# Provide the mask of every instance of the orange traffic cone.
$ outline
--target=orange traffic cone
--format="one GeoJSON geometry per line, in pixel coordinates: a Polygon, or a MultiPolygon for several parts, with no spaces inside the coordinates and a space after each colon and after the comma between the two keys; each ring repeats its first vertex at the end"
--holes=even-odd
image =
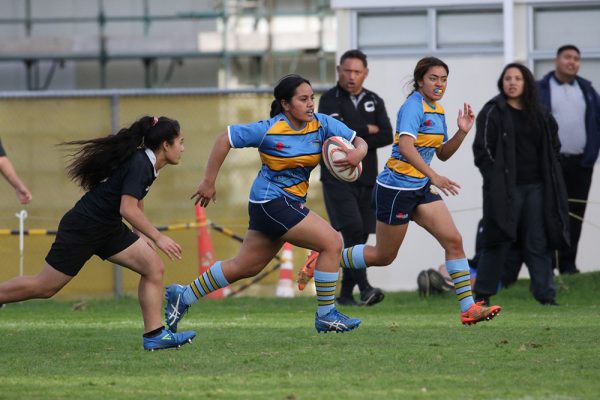
{"type": "MultiPolygon", "coordinates": [[[[197,234],[197,245],[199,264],[199,275],[201,275],[211,267],[216,262],[212,241],[208,227],[208,222],[205,213],[204,208],[199,205],[196,205],[196,217],[198,225],[197,234]]],[[[230,290],[228,286],[217,290],[207,295],[210,298],[222,298],[226,296],[230,290]]]]}
{"type": "Polygon", "coordinates": [[[286,242],[283,246],[283,249],[281,257],[281,262],[278,286],[277,285],[276,296],[279,297],[294,297],[293,282],[293,262],[292,245],[286,242]]]}

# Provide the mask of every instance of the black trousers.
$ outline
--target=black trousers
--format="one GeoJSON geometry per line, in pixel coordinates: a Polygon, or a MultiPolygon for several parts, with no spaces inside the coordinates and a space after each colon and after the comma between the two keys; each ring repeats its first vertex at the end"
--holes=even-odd
{"type": "MultiPolygon", "coordinates": [[[[553,273],[551,253],[545,231],[543,206],[544,202],[543,185],[539,184],[518,185],[515,192],[515,204],[514,213],[518,221],[518,236],[516,241],[531,278],[531,290],[536,300],[542,303],[553,302],[556,296],[553,273]]],[[[492,245],[486,244],[483,249],[477,267],[477,276],[474,290],[476,299],[488,298],[497,293],[499,284],[502,280],[507,264],[514,265],[510,260],[511,252],[515,244],[511,239],[506,241],[492,245]]]]}
{"type": "MultiPolygon", "coordinates": [[[[371,198],[373,186],[367,186],[356,183],[348,183],[335,180],[324,180],[322,184],[326,208],[332,227],[341,232],[344,242],[344,247],[348,247],[366,242],[369,234],[375,232],[375,215],[371,207],[371,198]]],[[[340,297],[351,297],[355,285],[357,284],[361,293],[371,288],[367,278],[366,269],[344,269],[343,272],[340,293],[340,297]]]]}
{"type": "Polygon", "coordinates": [[[582,227],[582,223],[579,218],[583,219],[585,214],[586,206],[592,179],[593,168],[585,168],[580,166],[581,155],[561,155],[561,165],[569,199],[569,212],[580,218],[569,217],[571,247],[567,250],[558,252],[558,269],[561,274],[566,273],[573,273],[576,269],[576,258],[582,227]],[[572,200],[578,200],[577,202],[572,200]]]}

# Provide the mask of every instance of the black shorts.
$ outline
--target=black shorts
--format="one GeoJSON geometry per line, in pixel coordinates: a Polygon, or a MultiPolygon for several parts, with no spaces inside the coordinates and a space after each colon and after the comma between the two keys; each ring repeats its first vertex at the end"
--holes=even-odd
{"type": "Polygon", "coordinates": [[[102,224],[94,221],[70,209],[61,219],[55,239],[46,257],[46,262],[55,269],[69,276],[75,276],[93,255],[97,255],[104,260],[122,251],[131,245],[140,238],[134,233],[121,221],[110,224],[102,224]]]}
{"type": "Polygon", "coordinates": [[[434,202],[442,199],[438,192],[431,185],[429,181],[424,187],[416,190],[401,190],[389,188],[376,184],[373,190],[372,203],[372,207],[375,211],[377,220],[385,223],[389,225],[400,225],[408,223],[411,219],[415,208],[419,205],[434,202]]]}
{"type": "Polygon", "coordinates": [[[281,197],[264,203],[257,203],[249,202],[248,210],[249,214],[249,229],[258,231],[264,234],[274,241],[278,239],[282,236],[290,229],[296,225],[306,217],[310,210],[302,203],[294,201],[285,197],[281,197]]]}

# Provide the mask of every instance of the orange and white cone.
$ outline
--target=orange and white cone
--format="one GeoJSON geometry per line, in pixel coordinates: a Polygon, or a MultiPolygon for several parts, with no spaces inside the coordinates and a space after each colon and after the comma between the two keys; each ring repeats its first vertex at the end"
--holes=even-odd
{"type": "MultiPolygon", "coordinates": [[[[204,212],[204,208],[199,205],[196,205],[196,217],[198,225],[197,234],[199,269],[199,275],[201,275],[211,267],[215,262],[215,256],[214,249],[208,226],[208,221],[204,212]]],[[[218,299],[226,297],[230,290],[229,286],[217,290],[207,295],[208,298],[218,299]]]]}
{"type": "Polygon", "coordinates": [[[292,245],[286,242],[283,246],[283,249],[281,257],[281,262],[278,286],[277,285],[276,296],[279,297],[285,297],[289,298],[294,297],[293,280],[293,261],[292,245]]]}

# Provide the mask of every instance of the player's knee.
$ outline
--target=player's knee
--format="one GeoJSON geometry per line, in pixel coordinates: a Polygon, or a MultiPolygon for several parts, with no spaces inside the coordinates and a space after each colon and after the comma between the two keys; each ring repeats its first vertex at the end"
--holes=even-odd
{"type": "Polygon", "coordinates": [[[144,262],[148,267],[144,269],[145,273],[141,274],[148,278],[156,279],[162,281],[164,274],[165,269],[165,265],[161,258],[156,253],[152,253],[144,262]]]}
{"type": "Polygon", "coordinates": [[[328,239],[326,243],[326,248],[323,250],[335,254],[341,254],[343,247],[344,244],[342,239],[340,235],[336,233],[335,235],[330,235],[332,236],[328,239]]]}

